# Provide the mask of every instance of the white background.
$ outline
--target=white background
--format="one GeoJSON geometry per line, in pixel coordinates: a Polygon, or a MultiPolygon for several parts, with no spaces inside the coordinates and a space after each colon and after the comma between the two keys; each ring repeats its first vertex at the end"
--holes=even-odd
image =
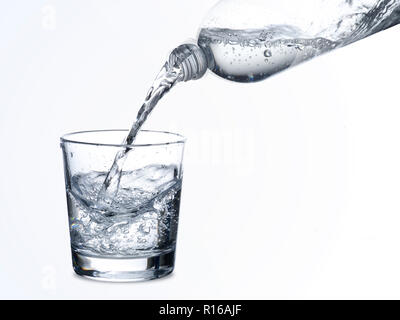
{"type": "Polygon", "coordinates": [[[399,26],[289,70],[260,83],[249,85],[230,83],[209,74],[202,80],[177,86],[152,114],[145,128],[179,132],[188,137],[175,273],[165,279],[144,283],[116,284],[95,282],[77,277],[72,272],[61,152],[58,138],[64,133],[83,129],[126,128],[130,126],[151,82],[170,50],[187,39],[195,37],[201,20],[214,1],[157,0],[145,1],[112,0],[27,1],[1,1],[0,13],[0,298],[127,298],[131,299],[248,298],[400,298],[400,224],[399,73],[400,63],[399,26]]]}

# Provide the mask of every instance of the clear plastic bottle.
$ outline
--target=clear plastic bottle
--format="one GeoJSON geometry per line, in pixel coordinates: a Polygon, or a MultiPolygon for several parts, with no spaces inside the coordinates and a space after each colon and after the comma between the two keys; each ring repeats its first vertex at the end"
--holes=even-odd
{"type": "Polygon", "coordinates": [[[263,80],[274,74],[297,64],[334,49],[354,42],[397,24],[400,22],[400,0],[242,0],[221,0],[208,14],[201,27],[198,37],[198,46],[192,44],[178,47],[171,55],[172,61],[175,56],[184,56],[179,61],[182,67],[181,80],[185,81],[202,78],[207,68],[223,78],[234,81],[243,82],[251,82],[263,80]]]}

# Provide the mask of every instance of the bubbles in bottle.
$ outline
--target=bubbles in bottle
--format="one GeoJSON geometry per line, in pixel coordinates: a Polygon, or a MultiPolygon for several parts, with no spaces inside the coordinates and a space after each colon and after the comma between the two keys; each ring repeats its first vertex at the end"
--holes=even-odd
{"type": "Polygon", "coordinates": [[[264,55],[267,59],[268,58],[272,56],[272,54],[271,50],[267,49],[264,51],[264,55]]]}
{"type": "Polygon", "coordinates": [[[252,82],[262,80],[280,71],[327,51],[335,47],[335,43],[326,39],[307,39],[298,37],[298,30],[294,31],[297,38],[290,36],[292,30],[286,27],[281,30],[275,26],[273,30],[238,30],[216,29],[202,29],[199,37],[198,44],[204,51],[207,57],[209,68],[214,72],[224,78],[240,82],[252,82]]]}

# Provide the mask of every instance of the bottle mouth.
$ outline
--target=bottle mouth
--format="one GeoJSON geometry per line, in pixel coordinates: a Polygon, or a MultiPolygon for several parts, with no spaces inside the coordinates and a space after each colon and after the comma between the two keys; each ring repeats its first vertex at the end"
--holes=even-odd
{"type": "Polygon", "coordinates": [[[172,66],[178,66],[181,70],[181,81],[197,80],[203,76],[207,70],[207,59],[205,54],[201,48],[194,44],[183,44],[178,47],[171,52],[169,59],[169,64],[172,66]]]}

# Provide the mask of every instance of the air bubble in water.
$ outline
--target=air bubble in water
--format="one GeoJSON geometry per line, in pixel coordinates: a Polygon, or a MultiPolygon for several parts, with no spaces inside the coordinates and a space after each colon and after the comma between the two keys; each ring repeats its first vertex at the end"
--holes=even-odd
{"type": "Polygon", "coordinates": [[[291,43],[287,44],[287,48],[288,46],[289,48],[293,47],[297,50],[301,51],[305,48],[304,47],[302,44],[296,43],[291,43]]]}
{"type": "Polygon", "coordinates": [[[264,56],[268,58],[272,56],[272,54],[271,50],[267,49],[264,51],[264,56]]]}

